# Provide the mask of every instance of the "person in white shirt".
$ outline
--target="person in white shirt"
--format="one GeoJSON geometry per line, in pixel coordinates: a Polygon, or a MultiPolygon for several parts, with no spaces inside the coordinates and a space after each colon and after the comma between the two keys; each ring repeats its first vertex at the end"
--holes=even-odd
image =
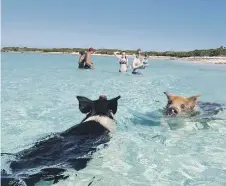
{"type": "Polygon", "coordinates": [[[127,72],[128,64],[128,59],[126,55],[125,51],[122,51],[121,55],[117,55],[120,53],[118,52],[114,52],[114,55],[118,58],[120,66],[119,72],[127,72]]]}
{"type": "Polygon", "coordinates": [[[142,53],[141,49],[138,49],[132,63],[132,70],[133,68],[132,74],[142,74],[138,71],[136,70],[139,69],[140,69],[144,67],[145,66],[143,62],[144,60],[141,55],[141,51],[142,53]]]}

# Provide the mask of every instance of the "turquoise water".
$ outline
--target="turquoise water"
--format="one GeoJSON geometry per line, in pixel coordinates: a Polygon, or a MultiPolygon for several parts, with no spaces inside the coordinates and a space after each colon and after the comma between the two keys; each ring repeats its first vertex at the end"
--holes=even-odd
{"type": "MultiPolygon", "coordinates": [[[[96,153],[94,158],[84,170],[77,172],[71,170],[67,173],[72,175],[66,180],[55,185],[74,185],[79,186],[87,185],[92,181],[92,185],[130,185],[134,186],[155,185],[167,186],[188,185],[211,185],[215,186],[226,185],[226,111],[224,110],[214,115],[204,114],[207,119],[202,116],[193,119],[185,118],[172,122],[177,123],[176,127],[169,127],[172,121],[168,120],[161,114],[161,110],[166,105],[167,99],[163,93],[164,91],[187,96],[202,94],[199,101],[217,103],[221,104],[223,108],[226,103],[226,66],[194,63],[189,62],[150,60],[150,66],[142,72],[141,76],[132,75],[131,71],[123,74],[118,72],[119,68],[117,61],[114,57],[108,57],[92,56],[97,70],[82,71],[77,69],[77,56],[67,55],[31,54],[2,53],[2,111],[1,134],[2,140],[1,151],[13,153],[28,147],[41,138],[51,133],[62,131],[80,122],[85,116],[79,111],[76,95],[86,96],[91,99],[97,99],[101,93],[111,98],[121,95],[116,115],[117,125],[117,131],[113,136],[109,147],[96,153]]],[[[7,165],[3,158],[1,167],[7,169],[7,165]]],[[[48,182],[42,182],[37,185],[48,185],[48,182]]]]}

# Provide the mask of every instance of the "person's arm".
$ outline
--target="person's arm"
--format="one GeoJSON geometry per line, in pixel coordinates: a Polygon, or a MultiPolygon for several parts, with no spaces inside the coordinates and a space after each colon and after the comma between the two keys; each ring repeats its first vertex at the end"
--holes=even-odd
{"type": "Polygon", "coordinates": [[[90,56],[90,52],[89,54],[88,52],[86,61],[87,65],[92,66],[90,56]]]}
{"type": "Polygon", "coordinates": [[[143,66],[143,63],[138,65],[136,65],[136,61],[137,61],[136,57],[133,59],[132,66],[133,69],[137,69],[143,66]]]}
{"type": "Polygon", "coordinates": [[[86,64],[92,68],[96,68],[91,64],[93,64],[90,58],[90,53],[87,54],[86,64]]]}
{"type": "Polygon", "coordinates": [[[118,54],[120,52],[114,52],[114,54],[118,59],[122,59],[121,58],[118,54]]]}

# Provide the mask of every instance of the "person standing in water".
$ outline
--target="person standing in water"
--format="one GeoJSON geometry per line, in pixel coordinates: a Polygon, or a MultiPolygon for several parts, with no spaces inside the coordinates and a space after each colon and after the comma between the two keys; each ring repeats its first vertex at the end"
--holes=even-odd
{"type": "Polygon", "coordinates": [[[148,65],[148,59],[149,57],[147,53],[145,53],[144,58],[143,64],[146,65],[148,65]]]}
{"type": "Polygon", "coordinates": [[[141,52],[142,52],[141,49],[138,49],[132,63],[132,70],[133,68],[132,74],[140,74],[140,72],[136,70],[139,69],[140,69],[144,67],[145,65],[143,63],[143,57],[142,59],[141,52]]]}
{"type": "Polygon", "coordinates": [[[148,61],[149,56],[147,55],[149,54],[145,53],[143,60],[144,67],[141,68],[145,69],[146,66],[149,66],[148,61]]]}
{"type": "Polygon", "coordinates": [[[79,52],[80,56],[79,55],[78,68],[82,69],[80,68],[84,68],[85,58],[85,54],[87,54],[83,51],[79,52]]]}
{"type": "Polygon", "coordinates": [[[91,54],[93,54],[95,50],[93,48],[89,48],[88,50],[89,51],[84,54],[82,53],[79,54],[81,55],[79,59],[79,68],[84,69],[95,69],[95,68],[92,61],[91,60],[91,54]]]}
{"type": "Polygon", "coordinates": [[[114,55],[118,58],[120,66],[119,72],[127,72],[128,64],[128,59],[124,50],[123,52],[122,50],[121,55],[118,55],[119,52],[114,52],[114,55]]]}

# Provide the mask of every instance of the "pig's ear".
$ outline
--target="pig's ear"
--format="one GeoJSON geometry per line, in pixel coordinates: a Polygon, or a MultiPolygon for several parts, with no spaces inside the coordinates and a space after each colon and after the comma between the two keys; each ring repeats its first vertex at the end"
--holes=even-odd
{"type": "Polygon", "coordinates": [[[201,95],[202,94],[197,94],[199,95],[192,96],[187,99],[190,101],[196,102],[201,95]]]}
{"type": "Polygon", "coordinates": [[[81,112],[85,114],[89,113],[92,109],[93,103],[94,102],[89,99],[85,97],[79,96],[77,96],[77,98],[79,102],[79,108],[81,112]]]}
{"type": "Polygon", "coordinates": [[[188,98],[189,105],[192,110],[197,104],[197,101],[198,99],[201,95],[199,93],[198,95],[192,96],[188,98]]]}
{"type": "Polygon", "coordinates": [[[166,95],[168,100],[174,100],[172,99],[176,96],[175,95],[165,92],[163,93],[166,95]]]}
{"type": "Polygon", "coordinates": [[[120,96],[117,97],[110,100],[109,101],[108,107],[112,112],[114,114],[117,112],[118,100],[119,99],[122,97],[120,96]]]}

